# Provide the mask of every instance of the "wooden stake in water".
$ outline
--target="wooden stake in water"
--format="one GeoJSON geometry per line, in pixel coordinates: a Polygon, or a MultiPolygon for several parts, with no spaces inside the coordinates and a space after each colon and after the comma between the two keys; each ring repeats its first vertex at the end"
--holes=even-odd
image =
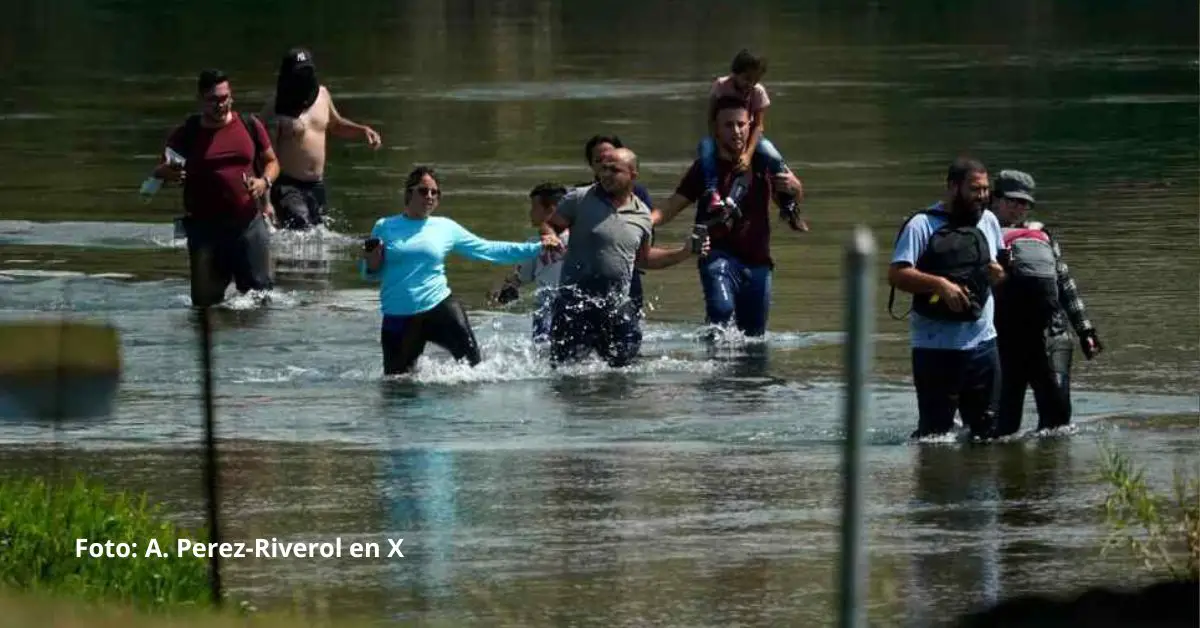
{"type": "Polygon", "coordinates": [[[846,326],[848,334],[845,346],[845,380],[846,388],[844,458],[843,520],[842,524],[839,625],[845,628],[857,628],[864,625],[864,607],[865,571],[862,526],[863,481],[862,472],[863,425],[869,394],[869,379],[873,357],[872,344],[874,313],[873,266],[877,246],[870,230],[860,225],[855,230],[846,252],[846,326]]]}

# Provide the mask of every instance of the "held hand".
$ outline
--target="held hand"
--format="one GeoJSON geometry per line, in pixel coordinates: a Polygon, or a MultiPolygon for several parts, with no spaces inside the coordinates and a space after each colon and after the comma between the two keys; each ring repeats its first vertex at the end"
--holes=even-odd
{"type": "Polygon", "coordinates": [[[1104,348],[1094,330],[1091,330],[1080,338],[1081,348],[1087,360],[1091,360],[1098,355],[1103,352],[1104,348]]]}
{"type": "Polygon", "coordinates": [[[243,179],[247,189],[253,198],[257,199],[261,198],[265,195],[268,188],[265,179],[257,177],[250,177],[244,174],[243,179]]]}
{"type": "Polygon", "coordinates": [[[382,143],[380,134],[370,127],[364,127],[364,135],[367,142],[372,149],[379,149],[382,143]]]}
{"type": "Polygon", "coordinates": [[[560,252],[565,248],[557,235],[551,234],[542,234],[541,239],[541,243],[544,252],[560,252]]]}
{"type": "Polygon", "coordinates": [[[711,241],[709,236],[704,236],[701,240],[694,235],[690,235],[684,245],[684,249],[691,255],[696,255],[700,257],[705,257],[710,253],[711,247],[711,241]]]}
{"type": "Polygon", "coordinates": [[[788,225],[793,231],[802,232],[806,232],[810,231],[810,228],[805,220],[800,217],[799,214],[789,214],[786,218],[788,225]]]}
{"type": "Polygon", "coordinates": [[[990,283],[993,285],[997,285],[1003,281],[1005,277],[1005,272],[1003,266],[997,262],[990,262],[987,268],[990,283]]]}
{"type": "Polygon", "coordinates": [[[364,240],[362,256],[367,265],[368,270],[377,269],[382,265],[384,251],[381,240],[378,238],[372,237],[364,240]]]}
{"type": "Polygon", "coordinates": [[[932,303],[940,299],[945,302],[951,311],[958,312],[965,311],[969,306],[969,300],[968,293],[960,286],[943,278],[934,296],[930,301],[932,303]]]}
{"type": "Polygon", "coordinates": [[[161,174],[164,181],[175,183],[181,183],[185,180],[186,174],[185,170],[181,167],[177,165],[172,164],[159,170],[159,174],[161,174]]]}

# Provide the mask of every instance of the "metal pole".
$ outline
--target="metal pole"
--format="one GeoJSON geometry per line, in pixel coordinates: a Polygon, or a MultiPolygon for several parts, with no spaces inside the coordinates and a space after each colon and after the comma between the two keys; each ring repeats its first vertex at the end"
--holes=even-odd
{"type": "MultiPolygon", "coordinates": [[[[210,534],[209,543],[220,543],[219,518],[218,473],[214,427],[214,411],[211,322],[207,305],[198,308],[200,331],[203,386],[203,396],[205,439],[205,480],[207,500],[208,524],[210,534]]],[[[219,553],[210,551],[210,580],[212,600],[215,606],[220,607],[222,603],[219,553]]]]}
{"type": "Polygon", "coordinates": [[[845,347],[845,372],[846,388],[844,458],[843,520],[842,524],[839,625],[844,628],[857,628],[864,625],[864,585],[866,579],[861,516],[863,497],[862,459],[863,426],[869,394],[869,375],[871,370],[874,305],[873,267],[876,250],[876,243],[870,230],[860,225],[855,230],[846,252],[846,310],[845,319],[848,335],[845,347]]]}

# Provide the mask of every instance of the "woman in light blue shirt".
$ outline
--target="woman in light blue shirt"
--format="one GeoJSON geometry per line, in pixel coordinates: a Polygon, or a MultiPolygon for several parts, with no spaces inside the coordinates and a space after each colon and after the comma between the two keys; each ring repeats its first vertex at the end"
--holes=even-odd
{"type": "Polygon", "coordinates": [[[404,190],[405,207],[401,213],[377,220],[365,245],[360,270],[365,278],[380,282],[381,337],[385,376],[411,371],[429,340],[446,349],[457,361],[466,358],[473,367],[481,361],[478,345],[462,305],[451,293],[445,271],[445,257],[452,252],[468,258],[500,264],[512,264],[533,258],[545,250],[559,250],[563,246],[556,236],[544,236],[540,242],[499,242],[482,239],[449,218],[431,216],[439,204],[441,192],[434,170],[423,165],[413,170],[407,178],[404,190]]]}

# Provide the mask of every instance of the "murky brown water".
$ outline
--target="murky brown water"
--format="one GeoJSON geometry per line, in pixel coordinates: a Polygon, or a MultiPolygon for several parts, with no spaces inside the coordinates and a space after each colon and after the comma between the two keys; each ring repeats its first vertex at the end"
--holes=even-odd
{"type": "MultiPolygon", "coordinates": [[[[1078,2],[961,3],[943,11],[852,2],[817,10],[784,3],[611,3],[592,7],[558,2],[207,3],[188,8],[139,2],[47,4],[19,1],[0,28],[0,312],[6,318],[74,310],[116,322],[125,336],[126,375],[115,418],[65,427],[0,424],[0,469],[87,471],[152,494],[188,523],[201,514],[199,458],[180,451],[199,438],[195,341],[188,328],[184,253],[169,237],[177,198],[169,192],[142,206],[135,194],[169,128],[188,113],[196,70],[214,64],[232,73],[237,103],[257,111],[271,86],[279,55],[296,42],[309,45],[342,113],[383,133],[383,151],[332,139],[328,180],[338,233],[355,238],[397,206],[399,181],[414,163],[433,163],[444,174],[445,212],[489,238],[524,238],[525,193],[539,180],[585,181],[582,143],[595,132],[617,132],[641,155],[644,181],[657,197],[669,194],[686,168],[703,127],[704,87],[744,42],[758,42],[771,58],[769,134],[805,180],[812,234],[776,233],[777,270],[769,346],[707,351],[691,339],[703,316],[695,270],[686,265],[647,276],[653,306],[644,363],[624,374],[590,366],[556,376],[528,348],[525,309],[483,313],[483,296],[503,269],[452,261],[451,285],[471,307],[487,359],[471,372],[434,353],[416,385],[380,386],[374,294],[356,278],[342,241],[320,252],[332,270],[314,282],[283,281],[278,301],[264,312],[222,312],[216,351],[227,489],[224,505],[230,537],[344,538],[405,532],[403,562],[231,562],[230,587],[264,607],[297,604],[308,612],[449,620],[487,617],[519,624],[803,625],[828,621],[835,574],[841,398],[841,249],[854,223],[871,225],[880,244],[877,386],[868,440],[872,618],[915,625],[1017,592],[1068,590],[1094,582],[1133,582],[1139,573],[1117,557],[1099,559],[1098,439],[1111,439],[1162,478],[1198,444],[1196,429],[1157,431],[1103,417],[1198,413],[1199,322],[1197,277],[1198,119],[1195,2],[1110,7],[1078,2]],[[1093,364],[1076,357],[1078,433],[985,449],[905,444],[916,408],[908,381],[907,325],[886,317],[883,260],[903,216],[937,197],[947,161],[961,150],[1038,177],[1041,215],[1056,231],[1108,351],[1093,364]]],[[[660,241],[685,237],[682,219],[661,231],[660,241]]]]}

